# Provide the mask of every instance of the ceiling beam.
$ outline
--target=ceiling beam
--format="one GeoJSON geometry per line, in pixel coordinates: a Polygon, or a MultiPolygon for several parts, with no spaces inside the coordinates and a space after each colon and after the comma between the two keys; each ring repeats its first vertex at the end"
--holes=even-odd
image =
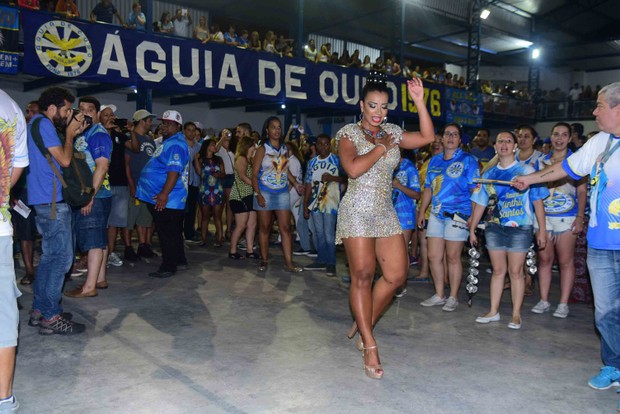
{"type": "Polygon", "coordinates": [[[42,88],[60,84],[67,82],[70,79],[61,77],[45,77],[26,82],[23,83],[23,92],[27,92],[42,88]]]}

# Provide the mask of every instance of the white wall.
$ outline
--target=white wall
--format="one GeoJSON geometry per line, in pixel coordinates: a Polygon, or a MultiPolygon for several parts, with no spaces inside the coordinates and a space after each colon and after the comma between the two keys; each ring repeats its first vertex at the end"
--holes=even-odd
{"type": "MultiPolygon", "coordinates": [[[[546,138],[550,136],[551,129],[556,123],[556,121],[552,122],[540,122],[534,125],[535,129],[542,138],[546,138]]],[[[586,135],[590,132],[599,130],[597,125],[594,120],[589,120],[585,121],[581,120],[579,121],[568,121],[569,123],[578,122],[584,125],[584,135],[586,135]]]]}

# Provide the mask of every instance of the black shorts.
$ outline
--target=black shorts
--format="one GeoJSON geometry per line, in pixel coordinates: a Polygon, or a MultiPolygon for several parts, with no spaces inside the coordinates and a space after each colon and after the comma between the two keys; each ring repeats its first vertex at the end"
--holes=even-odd
{"type": "Polygon", "coordinates": [[[251,195],[244,197],[241,201],[237,200],[230,200],[229,202],[231,209],[234,214],[238,214],[248,212],[254,211],[253,208],[253,197],[254,196],[251,195]]]}
{"type": "Polygon", "coordinates": [[[21,215],[15,211],[11,210],[12,221],[14,228],[14,235],[17,240],[24,241],[36,241],[36,227],[35,218],[36,214],[34,208],[32,208],[28,218],[25,218],[21,215]]]}

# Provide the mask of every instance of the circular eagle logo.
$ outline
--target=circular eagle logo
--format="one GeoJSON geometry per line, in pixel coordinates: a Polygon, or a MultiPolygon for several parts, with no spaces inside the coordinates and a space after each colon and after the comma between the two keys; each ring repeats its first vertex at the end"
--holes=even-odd
{"type": "Polygon", "coordinates": [[[93,57],[92,45],[82,30],[73,24],[69,22],[58,20],[54,20],[45,23],[38,29],[35,38],[35,50],[41,62],[49,71],[58,76],[67,77],[76,77],[81,75],[90,67],[93,57]]]}
{"type": "Polygon", "coordinates": [[[453,163],[447,168],[446,173],[449,177],[453,178],[457,178],[461,176],[464,170],[464,166],[462,162],[456,162],[454,163],[453,163]]]}

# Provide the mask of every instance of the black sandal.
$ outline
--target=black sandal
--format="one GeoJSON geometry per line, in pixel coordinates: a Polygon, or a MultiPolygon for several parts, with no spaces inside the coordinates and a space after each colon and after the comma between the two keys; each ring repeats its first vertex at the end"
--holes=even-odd
{"type": "Polygon", "coordinates": [[[228,255],[229,259],[239,260],[243,260],[245,258],[242,255],[237,252],[235,253],[230,253],[230,251],[228,255]]]}
{"type": "Polygon", "coordinates": [[[246,251],[245,257],[249,259],[260,259],[260,257],[256,252],[248,253],[246,251]]]}

